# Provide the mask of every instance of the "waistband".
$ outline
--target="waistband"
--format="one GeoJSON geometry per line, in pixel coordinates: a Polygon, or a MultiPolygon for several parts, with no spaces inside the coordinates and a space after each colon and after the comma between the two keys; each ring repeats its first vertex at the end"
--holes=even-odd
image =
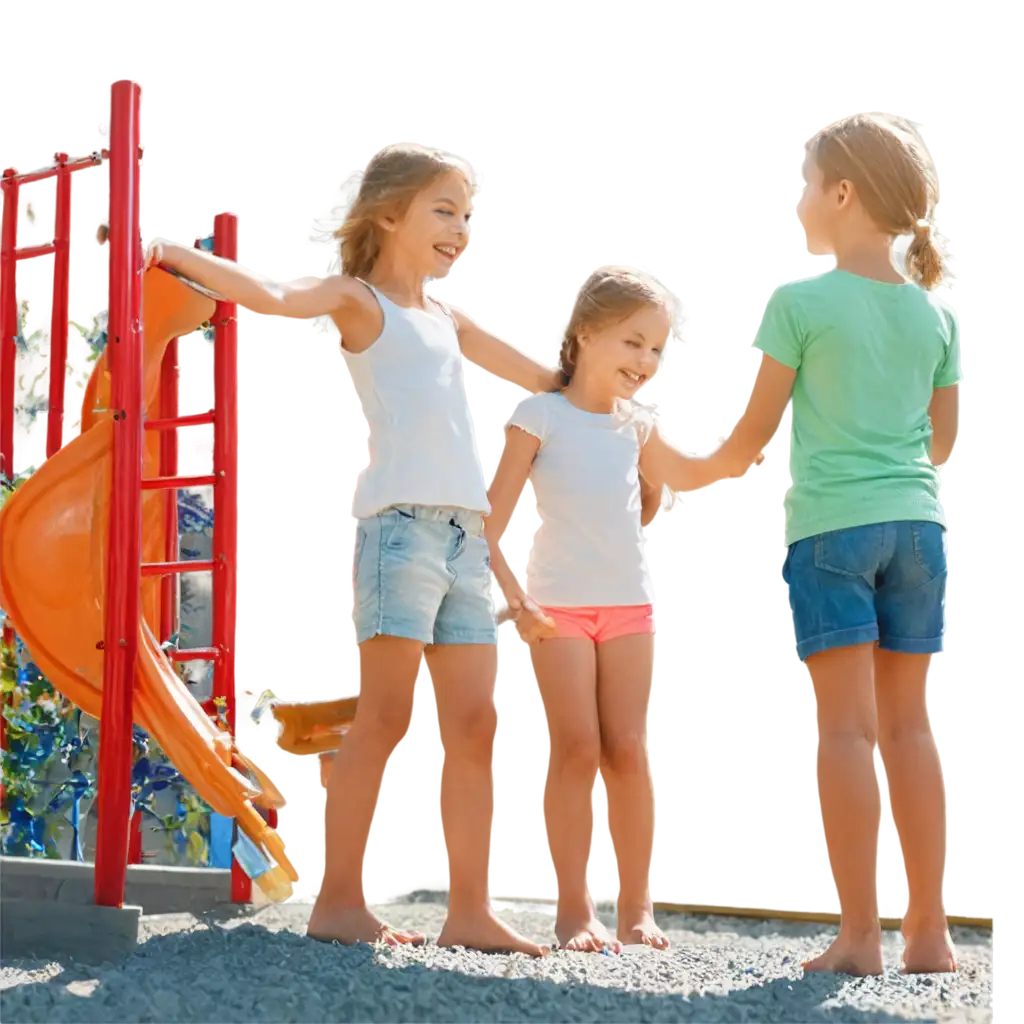
{"type": "Polygon", "coordinates": [[[462,529],[471,536],[482,536],[484,531],[484,518],[482,513],[468,509],[405,504],[391,505],[391,509],[415,519],[430,521],[446,522],[450,525],[462,529]]]}

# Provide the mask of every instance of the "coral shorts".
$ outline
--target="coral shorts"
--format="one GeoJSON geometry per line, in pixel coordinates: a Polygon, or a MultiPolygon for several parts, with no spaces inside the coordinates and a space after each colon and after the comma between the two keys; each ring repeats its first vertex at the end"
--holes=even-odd
{"type": "Polygon", "coordinates": [[[629,606],[569,607],[544,607],[543,611],[555,621],[560,638],[588,639],[596,643],[604,642],[628,635],[654,634],[655,630],[652,604],[629,606]]]}

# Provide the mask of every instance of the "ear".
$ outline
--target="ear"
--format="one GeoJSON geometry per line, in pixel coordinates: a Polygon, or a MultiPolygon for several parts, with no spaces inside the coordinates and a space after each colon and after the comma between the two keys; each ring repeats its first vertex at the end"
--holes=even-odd
{"type": "Polygon", "coordinates": [[[390,232],[395,231],[398,225],[398,219],[392,215],[388,214],[376,218],[376,223],[382,230],[390,232]]]}
{"type": "Polygon", "coordinates": [[[836,187],[836,204],[839,209],[843,209],[849,206],[853,196],[853,185],[848,179],[841,179],[836,187]]]}

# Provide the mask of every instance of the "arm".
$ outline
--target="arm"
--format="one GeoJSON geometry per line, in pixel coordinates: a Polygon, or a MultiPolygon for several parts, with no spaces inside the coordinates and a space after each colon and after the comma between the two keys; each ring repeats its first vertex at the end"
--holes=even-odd
{"type": "Polygon", "coordinates": [[[497,462],[487,495],[491,510],[485,521],[484,532],[490,554],[490,567],[507,602],[515,608],[522,603],[522,583],[520,579],[518,559],[510,556],[510,527],[524,501],[527,480],[542,443],[538,438],[517,427],[509,427],[499,448],[497,462]]]}
{"type": "Polygon", "coordinates": [[[556,391],[563,386],[563,378],[560,371],[539,363],[509,344],[486,332],[462,311],[452,308],[458,327],[458,336],[461,350],[465,358],[498,377],[516,384],[533,393],[556,391]]]}
{"type": "Polygon", "coordinates": [[[305,319],[326,315],[343,316],[345,312],[368,300],[364,288],[352,279],[339,275],[323,278],[308,277],[289,282],[276,282],[238,264],[196,249],[161,240],[151,243],[146,258],[146,265],[159,264],[173,269],[187,278],[230,301],[258,313],[305,319]]]}
{"type": "Polygon", "coordinates": [[[746,410],[730,436],[707,460],[715,464],[713,468],[716,478],[743,476],[751,465],[763,461],[762,451],[775,435],[791,396],[797,371],[764,354],[746,410]]]}
{"type": "Polygon", "coordinates": [[[694,491],[723,479],[743,476],[750,466],[764,461],[762,451],[775,434],[790,397],[796,372],[765,354],[745,413],[728,439],[713,453],[705,458],[685,454],[669,442],[655,428],[641,455],[641,471],[652,483],[658,482],[677,492],[694,491]]]}
{"type": "Polygon", "coordinates": [[[935,388],[929,408],[929,416],[932,426],[931,451],[931,461],[936,466],[942,466],[951,455],[957,437],[958,429],[959,410],[958,385],[935,388]]]}
{"type": "Polygon", "coordinates": [[[661,504],[662,487],[649,481],[641,469],[640,476],[641,500],[641,526],[648,526],[656,516],[661,504]]]}

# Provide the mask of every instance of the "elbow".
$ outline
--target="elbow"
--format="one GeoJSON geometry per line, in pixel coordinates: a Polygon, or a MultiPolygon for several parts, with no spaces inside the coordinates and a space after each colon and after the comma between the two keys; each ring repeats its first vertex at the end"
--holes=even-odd
{"type": "Polygon", "coordinates": [[[939,467],[945,465],[951,456],[955,441],[955,439],[943,444],[933,444],[931,450],[931,460],[934,466],[939,467]]]}

